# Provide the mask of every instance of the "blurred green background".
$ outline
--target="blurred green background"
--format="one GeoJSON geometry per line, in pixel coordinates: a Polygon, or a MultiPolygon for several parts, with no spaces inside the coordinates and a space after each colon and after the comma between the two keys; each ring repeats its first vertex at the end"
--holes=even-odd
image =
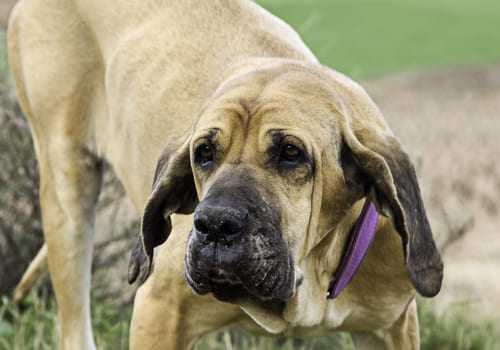
{"type": "Polygon", "coordinates": [[[354,78],[378,75],[390,72],[420,68],[466,65],[496,61],[500,60],[500,1],[491,0],[334,0],[259,0],[258,3],[287,22],[296,29],[321,62],[354,78]]]}

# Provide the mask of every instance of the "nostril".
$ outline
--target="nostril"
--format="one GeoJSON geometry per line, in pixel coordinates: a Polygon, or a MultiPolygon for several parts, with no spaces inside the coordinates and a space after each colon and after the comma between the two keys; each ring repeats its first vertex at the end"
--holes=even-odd
{"type": "Polygon", "coordinates": [[[233,235],[240,232],[242,230],[243,226],[241,222],[235,219],[231,218],[228,219],[228,220],[221,223],[219,230],[222,234],[229,235],[233,235]]]}
{"type": "Polygon", "coordinates": [[[248,219],[248,214],[246,210],[244,211],[228,207],[202,207],[197,209],[195,214],[193,223],[196,230],[201,234],[206,235],[208,239],[215,239],[218,237],[222,238],[225,236],[235,235],[241,232],[247,223],[248,219]]]}
{"type": "Polygon", "coordinates": [[[202,215],[196,214],[194,220],[194,225],[197,231],[201,232],[199,233],[207,234],[209,233],[209,229],[207,217],[204,215],[202,215]]]}

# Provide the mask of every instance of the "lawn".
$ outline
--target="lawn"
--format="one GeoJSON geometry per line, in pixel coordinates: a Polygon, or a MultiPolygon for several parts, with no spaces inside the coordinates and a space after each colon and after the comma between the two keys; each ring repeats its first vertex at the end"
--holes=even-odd
{"type": "Polygon", "coordinates": [[[500,60],[500,2],[492,0],[436,0],[313,0],[309,1],[279,0],[260,0],[259,3],[294,27],[322,63],[356,78],[412,69],[476,64],[500,60]]]}
{"type": "MultiPolygon", "coordinates": [[[[500,341],[500,326],[492,321],[471,322],[466,318],[469,311],[466,305],[458,305],[442,315],[436,315],[431,306],[426,300],[420,300],[418,312],[421,326],[421,350],[496,350],[500,341]]],[[[52,296],[44,294],[40,296],[31,295],[26,302],[22,311],[11,308],[6,297],[0,298],[0,350],[46,350],[53,349],[59,338],[56,324],[57,314],[56,307],[52,296]]],[[[236,329],[211,334],[201,339],[194,350],[274,350],[278,349],[295,350],[352,350],[353,346],[348,334],[338,334],[328,337],[313,339],[280,340],[262,337],[250,337],[236,329]]],[[[106,350],[128,349],[128,324],[131,314],[130,306],[124,309],[116,309],[105,302],[94,300],[92,310],[94,332],[99,349],[106,350]]]]}

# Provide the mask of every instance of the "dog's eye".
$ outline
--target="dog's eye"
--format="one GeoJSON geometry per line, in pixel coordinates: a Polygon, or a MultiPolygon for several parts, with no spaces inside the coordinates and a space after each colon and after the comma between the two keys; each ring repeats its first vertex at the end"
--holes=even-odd
{"type": "Polygon", "coordinates": [[[302,159],[304,155],[302,151],[297,147],[291,144],[284,144],[282,147],[280,155],[281,161],[284,161],[288,163],[296,163],[301,159],[302,159]]]}
{"type": "Polygon", "coordinates": [[[212,164],[214,160],[214,155],[213,148],[208,144],[202,144],[196,148],[195,155],[195,161],[203,167],[207,166],[212,164]]]}

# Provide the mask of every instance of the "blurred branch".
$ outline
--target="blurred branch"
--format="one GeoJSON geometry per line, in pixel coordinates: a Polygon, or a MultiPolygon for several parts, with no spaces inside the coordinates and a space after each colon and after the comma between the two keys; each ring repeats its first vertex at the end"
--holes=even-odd
{"type": "Polygon", "coordinates": [[[440,249],[443,254],[452,244],[458,241],[465,236],[466,233],[471,230],[474,224],[474,220],[473,217],[468,217],[461,221],[457,223],[453,222],[453,220],[450,220],[448,213],[443,209],[441,211],[445,225],[447,228],[447,232],[446,239],[441,244],[440,249]]]}

